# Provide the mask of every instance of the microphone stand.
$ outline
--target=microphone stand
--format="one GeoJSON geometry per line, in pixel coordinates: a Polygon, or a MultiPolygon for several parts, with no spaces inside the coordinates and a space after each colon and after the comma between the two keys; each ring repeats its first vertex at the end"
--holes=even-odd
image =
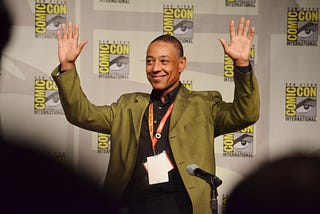
{"type": "Polygon", "coordinates": [[[221,180],[216,176],[212,174],[206,172],[200,169],[199,168],[196,164],[190,164],[192,165],[188,165],[187,170],[190,175],[196,176],[204,180],[209,184],[211,188],[211,192],[210,197],[211,195],[210,205],[212,212],[212,214],[218,214],[218,206],[217,195],[218,197],[217,187],[221,185],[222,184],[222,180],[221,180]]]}
{"type": "Polygon", "coordinates": [[[222,183],[222,182],[218,177],[214,176],[208,181],[207,179],[207,183],[209,183],[211,188],[211,195],[210,204],[212,212],[212,214],[218,214],[218,204],[217,195],[218,197],[217,187],[221,185],[222,183]]]}

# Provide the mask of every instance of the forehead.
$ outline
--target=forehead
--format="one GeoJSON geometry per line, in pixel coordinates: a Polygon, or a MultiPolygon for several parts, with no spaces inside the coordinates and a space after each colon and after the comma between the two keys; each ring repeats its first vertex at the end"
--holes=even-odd
{"type": "Polygon", "coordinates": [[[157,57],[166,56],[170,56],[172,57],[177,56],[177,51],[174,45],[174,44],[167,42],[161,41],[157,41],[152,43],[148,46],[147,53],[147,57],[157,57]]]}

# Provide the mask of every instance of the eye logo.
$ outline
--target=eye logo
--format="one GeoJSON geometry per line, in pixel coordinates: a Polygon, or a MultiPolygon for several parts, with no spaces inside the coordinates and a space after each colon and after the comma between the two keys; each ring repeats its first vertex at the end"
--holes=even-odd
{"type": "Polygon", "coordinates": [[[253,149],[254,143],[254,127],[255,126],[251,125],[237,132],[225,134],[223,137],[223,156],[226,157],[253,157],[254,147],[253,149]]]}
{"type": "Polygon", "coordinates": [[[285,119],[288,121],[316,121],[317,105],[317,84],[304,84],[286,83],[286,91],[285,114],[285,119]]]}
{"type": "Polygon", "coordinates": [[[181,6],[174,8],[173,6],[165,5],[164,4],[163,11],[163,34],[168,34],[174,36],[184,43],[192,43],[193,35],[193,30],[194,24],[193,20],[194,16],[193,6],[181,6]]]}
{"type": "Polygon", "coordinates": [[[318,8],[299,9],[295,8],[289,8],[287,14],[287,45],[296,46],[317,46],[318,38],[319,13],[318,8]]]}
{"type": "MultiPolygon", "coordinates": [[[[66,17],[59,15],[54,15],[53,17],[47,20],[46,27],[47,32],[51,32],[50,31],[54,33],[61,28],[62,23],[66,23],[66,17]]],[[[49,18],[49,15],[46,17],[49,18]]]]}
{"type": "Polygon", "coordinates": [[[37,1],[35,4],[35,37],[38,38],[55,38],[55,32],[61,28],[62,23],[66,23],[67,9],[66,3],[62,4],[60,0],[58,4],[53,4],[48,2],[42,1],[37,1]]]}
{"type": "Polygon", "coordinates": [[[117,42],[110,43],[107,41],[100,41],[99,44],[99,78],[109,78],[124,79],[128,79],[129,71],[129,43],[127,42],[117,42]]]}
{"type": "Polygon", "coordinates": [[[49,109],[53,109],[57,108],[57,107],[62,104],[60,104],[59,92],[57,91],[51,91],[47,90],[46,92],[47,92],[46,102],[45,103],[47,108],[49,109]]]}
{"type": "Polygon", "coordinates": [[[34,94],[34,114],[64,114],[60,100],[58,90],[56,83],[52,80],[48,78],[42,77],[35,77],[34,94]]]}
{"type": "Polygon", "coordinates": [[[253,145],[252,147],[253,141],[253,135],[251,134],[239,134],[238,138],[235,134],[235,138],[236,137],[234,141],[234,147],[236,152],[253,152],[253,145]]]}
{"type": "Polygon", "coordinates": [[[129,58],[127,56],[121,55],[119,56],[114,56],[115,58],[111,60],[110,64],[110,68],[109,66],[111,72],[120,72],[124,67],[128,65],[129,61],[129,58]]]}

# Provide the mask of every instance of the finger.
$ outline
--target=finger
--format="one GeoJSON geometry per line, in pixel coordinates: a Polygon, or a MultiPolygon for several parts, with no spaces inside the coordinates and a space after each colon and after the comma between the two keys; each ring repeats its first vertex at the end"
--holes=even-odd
{"type": "Polygon", "coordinates": [[[229,28],[230,34],[230,41],[232,41],[235,36],[235,27],[234,20],[232,20],[231,19],[229,28]]]}
{"type": "Polygon", "coordinates": [[[223,38],[219,38],[219,40],[224,50],[225,53],[227,49],[228,48],[228,44],[227,43],[223,38]]]}
{"type": "Polygon", "coordinates": [[[74,35],[73,36],[76,41],[78,41],[79,37],[79,26],[80,25],[76,24],[74,26],[74,35]]]}
{"type": "Polygon", "coordinates": [[[250,42],[250,44],[253,40],[255,33],[255,29],[256,28],[252,27],[250,33],[248,37],[248,39],[250,42]]]}
{"type": "Polygon", "coordinates": [[[65,23],[62,23],[62,28],[61,26],[62,30],[62,35],[63,39],[67,39],[66,27],[65,23]]]}
{"type": "Polygon", "coordinates": [[[84,47],[87,43],[87,41],[82,41],[79,45],[78,49],[79,47],[79,54],[81,52],[84,47]]]}
{"type": "Polygon", "coordinates": [[[244,17],[241,17],[240,22],[239,20],[238,30],[238,34],[239,36],[243,34],[244,25],[244,21],[245,21],[244,17]]]}
{"type": "Polygon", "coordinates": [[[62,44],[61,37],[59,29],[57,32],[56,30],[56,37],[58,41],[58,46],[59,48],[62,44]]]}
{"type": "Polygon", "coordinates": [[[243,32],[243,36],[247,36],[250,28],[250,20],[247,20],[245,24],[244,31],[243,32]]]}
{"type": "Polygon", "coordinates": [[[68,31],[67,35],[68,33],[67,37],[68,39],[72,39],[73,37],[72,33],[73,34],[72,22],[70,20],[68,23],[68,31]]]}

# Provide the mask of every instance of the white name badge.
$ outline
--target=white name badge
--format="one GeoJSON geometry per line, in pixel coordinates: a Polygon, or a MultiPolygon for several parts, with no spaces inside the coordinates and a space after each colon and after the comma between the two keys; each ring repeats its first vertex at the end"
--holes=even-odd
{"type": "Polygon", "coordinates": [[[153,156],[147,157],[147,162],[144,164],[146,169],[147,169],[148,174],[149,182],[150,185],[155,184],[167,182],[169,181],[168,172],[173,169],[173,166],[167,155],[165,151],[161,153],[161,154],[153,156]]]}

